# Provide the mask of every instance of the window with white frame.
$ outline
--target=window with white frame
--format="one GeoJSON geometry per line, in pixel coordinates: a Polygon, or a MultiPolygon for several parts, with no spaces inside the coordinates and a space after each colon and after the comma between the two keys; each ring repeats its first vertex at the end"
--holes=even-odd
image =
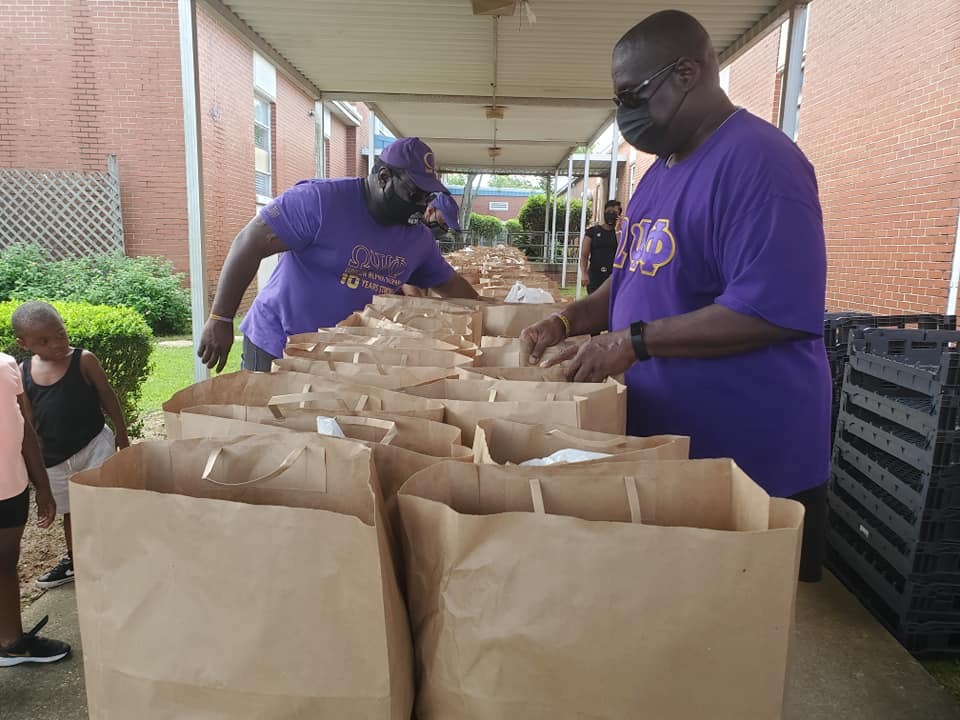
{"type": "Polygon", "coordinates": [[[267,99],[255,94],[254,101],[254,129],[256,194],[258,203],[268,202],[273,197],[272,168],[272,140],[271,135],[272,105],[267,99]]]}
{"type": "Polygon", "coordinates": [[[491,211],[509,211],[509,202],[505,201],[490,201],[488,204],[488,209],[491,211]]]}

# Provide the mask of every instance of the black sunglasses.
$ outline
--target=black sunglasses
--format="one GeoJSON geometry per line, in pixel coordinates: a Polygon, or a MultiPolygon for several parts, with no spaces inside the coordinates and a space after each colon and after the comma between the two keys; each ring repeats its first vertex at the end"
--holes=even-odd
{"type": "Polygon", "coordinates": [[[637,108],[648,98],[640,97],[640,93],[647,89],[658,77],[674,69],[680,60],[678,59],[657,71],[647,79],[635,87],[623,91],[616,94],[612,99],[613,103],[618,107],[623,106],[629,108],[637,108]]]}
{"type": "Polygon", "coordinates": [[[425,191],[421,189],[401,171],[391,169],[391,173],[398,181],[398,183],[406,195],[404,199],[416,204],[427,205],[435,199],[437,193],[425,191]]]}

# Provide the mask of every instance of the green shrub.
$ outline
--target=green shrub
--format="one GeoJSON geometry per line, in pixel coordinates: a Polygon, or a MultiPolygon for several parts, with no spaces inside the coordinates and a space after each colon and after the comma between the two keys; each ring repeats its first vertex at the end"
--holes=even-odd
{"type": "MultiPolygon", "coordinates": [[[[552,201],[548,206],[545,195],[531,195],[521,208],[518,214],[518,218],[524,230],[531,231],[543,231],[545,219],[544,215],[548,207],[551,217],[551,228],[553,217],[553,208],[552,201]]],[[[581,198],[571,198],[570,209],[570,233],[580,233],[580,219],[582,204],[581,198]]],[[[562,232],[566,209],[566,195],[560,195],[557,199],[557,213],[556,217],[558,232],[562,232]]],[[[588,199],[587,215],[588,219],[591,213],[592,199],[588,199]]]]}
{"type": "MultiPolygon", "coordinates": [[[[52,302],[63,318],[72,345],[88,350],[96,355],[119,399],[125,415],[131,435],[139,435],[142,429],[141,419],[137,415],[137,407],[142,387],[150,373],[150,357],[153,346],[153,334],[144,320],[135,310],[70,302],[52,302]]],[[[2,302],[0,306],[0,350],[21,360],[27,353],[17,345],[10,322],[11,315],[20,302],[2,302]]]]}
{"type": "Polygon", "coordinates": [[[0,300],[14,299],[25,300],[39,298],[128,307],[138,311],[157,335],[180,334],[189,332],[191,311],[189,295],[183,286],[184,274],[175,272],[171,262],[163,258],[149,257],[128,258],[119,252],[55,261],[47,251],[35,245],[15,244],[4,249],[0,255],[0,300]]]}
{"type": "Polygon", "coordinates": [[[499,236],[503,229],[503,224],[498,218],[475,213],[471,213],[469,230],[474,236],[486,240],[496,240],[499,236]]]}
{"type": "Polygon", "coordinates": [[[504,226],[507,232],[513,234],[520,233],[524,230],[519,220],[515,219],[512,219],[505,221],[504,226]]]}

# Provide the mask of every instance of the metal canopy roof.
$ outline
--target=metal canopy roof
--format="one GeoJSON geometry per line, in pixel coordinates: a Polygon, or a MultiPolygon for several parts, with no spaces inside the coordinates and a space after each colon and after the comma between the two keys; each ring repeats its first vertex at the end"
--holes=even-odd
{"type": "Polygon", "coordinates": [[[649,14],[671,6],[691,13],[704,23],[723,59],[730,59],[797,3],[793,0],[679,0],[671,5],[647,0],[530,0],[535,22],[523,11],[497,19],[473,14],[471,0],[206,0],[207,4],[247,26],[246,34],[301,80],[301,85],[325,100],[365,101],[398,136],[419,135],[433,145],[440,168],[548,172],[562,164],[573,149],[592,141],[612,120],[610,61],[612,47],[625,30],[649,14]],[[488,120],[484,108],[492,103],[495,81],[497,104],[506,107],[503,120],[488,120]],[[494,162],[488,153],[495,137],[501,152],[494,162]]]}

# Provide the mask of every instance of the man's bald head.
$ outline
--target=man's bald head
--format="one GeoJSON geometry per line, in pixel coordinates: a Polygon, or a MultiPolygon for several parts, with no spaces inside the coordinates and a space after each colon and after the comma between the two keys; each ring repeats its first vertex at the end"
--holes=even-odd
{"type": "Polygon", "coordinates": [[[665,65],[683,56],[697,61],[709,68],[716,63],[716,57],[709,35],[704,27],[692,15],[676,10],[666,10],[651,15],[630,29],[618,42],[614,49],[614,63],[622,62],[628,57],[633,61],[652,67],[665,65]]]}

